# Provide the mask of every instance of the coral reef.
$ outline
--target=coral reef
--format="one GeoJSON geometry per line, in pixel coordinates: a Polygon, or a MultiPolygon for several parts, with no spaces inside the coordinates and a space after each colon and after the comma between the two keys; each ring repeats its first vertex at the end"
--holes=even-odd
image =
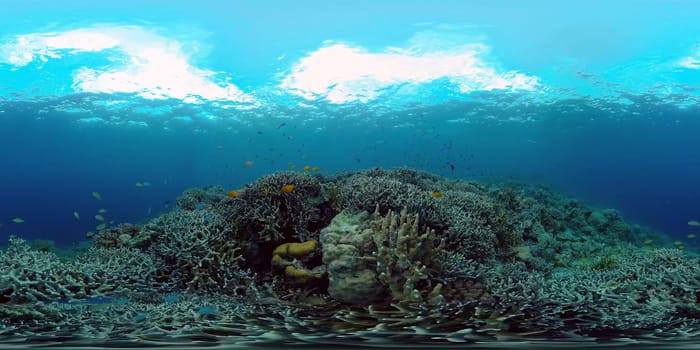
{"type": "Polygon", "coordinates": [[[318,230],[327,224],[334,214],[327,199],[322,195],[320,178],[305,173],[287,172],[278,172],[270,175],[264,176],[243,189],[238,197],[233,200],[234,204],[229,216],[232,222],[232,226],[238,231],[237,236],[245,240],[256,242],[283,242],[294,240],[299,242],[318,239],[318,230]],[[283,187],[293,185],[282,191],[283,187]]]}
{"type": "Polygon", "coordinates": [[[160,217],[156,221],[157,232],[153,234],[154,238],[151,249],[154,255],[163,261],[167,269],[160,271],[161,279],[166,280],[176,288],[186,288],[192,291],[216,291],[224,293],[232,293],[241,292],[239,283],[241,279],[247,279],[246,272],[237,268],[237,262],[242,259],[238,245],[234,235],[234,229],[228,223],[224,216],[212,207],[205,206],[200,209],[179,209],[160,217]]]}
{"type": "Polygon", "coordinates": [[[307,283],[322,280],[326,269],[322,266],[316,267],[308,267],[309,263],[314,261],[317,254],[315,254],[318,246],[318,241],[314,240],[301,243],[285,243],[280,245],[272,252],[273,256],[271,262],[273,269],[282,270],[286,278],[290,281],[296,284],[307,284],[307,283]]]}
{"type": "Polygon", "coordinates": [[[411,340],[481,341],[509,337],[575,337],[579,339],[609,339],[630,337],[698,339],[700,332],[700,261],[691,249],[680,251],[659,233],[628,223],[616,210],[596,208],[538,186],[513,183],[487,184],[447,179],[410,169],[375,169],[324,176],[301,172],[279,172],[264,176],[228,197],[222,188],[187,189],[177,200],[176,209],[138,225],[119,224],[95,234],[91,248],[71,257],[59,257],[48,242],[37,242],[33,247],[15,236],[0,256],[0,339],[17,334],[38,340],[47,332],[80,342],[81,336],[107,340],[113,337],[164,342],[183,339],[218,341],[227,338],[257,340],[283,333],[300,341],[324,339],[365,340],[392,331],[411,340]],[[667,246],[649,246],[651,236],[667,246]]]}
{"type": "Polygon", "coordinates": [[[132,296],[140,292],[145,294],[161,288],[153,279],[160,264],[149,255],[136,249],[126,248],[117,248],[113,249],[93,248],[84,255],[72,260],[64,261],[52,252],[34,250],[22,239],[13,237],[7,250],[0,254],[0,304],[12,305],[16,311],[29,304],[34,305],[39,302],[66,301],[101,296],[132,296]]]}

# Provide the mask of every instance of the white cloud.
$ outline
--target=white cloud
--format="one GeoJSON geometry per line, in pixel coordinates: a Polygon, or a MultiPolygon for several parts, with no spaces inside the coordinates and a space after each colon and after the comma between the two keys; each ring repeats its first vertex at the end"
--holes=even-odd
{"type": "Polygon", "coordinates": [[[367,102],[380,96],[385,89],[406,84],[416,85],[429,83],[441,79],[448,79],[462,93],[493,90],[535,90],[539,85],[538,78],[513,71],[500,72],[486,62],[483,57],[488,51],[488,47],[480,44],[461,45],[445,50],[444,45],[415,46],[408,49],[388,48],[380,52],[373,53],[361,48],[338,43],[325,46],[313,52],[299,61],[283,79],[280,85],[281,88],[310,100],[325,99],[333,103],[342,103],[356,101],[367,102]]]}
{"type": "Polygon", "coordinates": [[[178,42],[136,26],[96,26],[92,27],[60,32],[36,33],[16,36],[12,42],[0,45],[0,63],[10,64],[18,69],[36,61],[43,62],[85,52],[102,52],[108,59],[110,64],[106,66],[92,67],[86,65],[73,71],[73,89],[78,92],[107,93],[135,93],[145,98],[157,99],[174,98],[191,103],[199,103],[203,100],[215,100],[248,103],[254,102],[254,98],[242,91],[234,85],[221,79],[216,79],[216,72],[196,67],[178,42]]]}

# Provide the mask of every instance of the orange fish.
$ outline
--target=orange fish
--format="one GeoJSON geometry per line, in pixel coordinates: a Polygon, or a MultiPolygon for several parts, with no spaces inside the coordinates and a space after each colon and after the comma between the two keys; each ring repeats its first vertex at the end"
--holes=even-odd
{"type": "Polygon", "coordinates": [[[305,171],[309,171],[311,169],[309,165],[307,165],[303,167],[304,172],[305,171]]]}
{"type": "Polygon", "coordinates": [[[314,167],[310,169],[315,172],[319,171],[319,168],[318,167],[314,167]]]}
{"type": "Polygon", "coordinates": [[[442,197],[442,193],[438,191],[433,191],[435,192],[432,192],[431,196],[434,198],[438,198],[442,197]]]}
{"type": "Polygon", "coordinates": [[[233,198],[237,197],[239,194],[239,192],[234,190],[235,191],[230,191],[226,193],[227,196],[233,198]]]}
{"type": "Polygon", "coordinates": [[[293,184],[288,184],[281,187],[280,192],[284,193],[288,193],[292,191],[295,187],[293,184]]]}

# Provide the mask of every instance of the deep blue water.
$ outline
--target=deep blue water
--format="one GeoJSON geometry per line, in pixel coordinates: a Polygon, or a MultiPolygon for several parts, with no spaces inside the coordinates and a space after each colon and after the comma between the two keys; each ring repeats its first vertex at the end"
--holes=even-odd
{"type": "Polygon", "coordinates": [[[305,165],[318,166],[324,174],[332,174],[338,171],[376,167],[412,167],[449,177],[489,181],[521,181],[545,184],[595,206],[618,209],[631,221],[646,225],[679,238],[693,232],[686,222],[698,216],[700,162],[697,157],[700,122],[688,111],[649,111],[654,117],[620,121],[607,118],[550,120],[525,124],[493,124],[475,125],[448,123],[438,107],[426,111],[437,115],[411,119],[411,126],[395,129],[390,122],[357,123],[353,121],[336,121],[321,132],[315,131],[314,122],[305,124],[293,121],[265,120],[230,130],[218,130],[211,126],[204,132],[195,132],[190,128],[168,131],[140,128],[75,125],[59,119],[5,118],[0,128],[2,214],[2,233],[56,240],[62,246],[80,240],[99,223],[93,216],[104,207],[106,221],[138,223],[171,209],[175,198],[186,188],[218,185],[227,190],[236,189],[269,172],[290,169],[289,162],[300,168],[305,165]],[[9,221],[19,216],[26,221],[18,225],[9,221]],[[92,196],[94,190],[104,198],[100,202],[92,196]],[[253,160],[253,167],[242,167],[246,160],[253,160]],[[149,182],[150,186],[136,187],[137,182],[149,182]],[[74,218],[73,211],[80,213],[80,221],[74,218]]]}

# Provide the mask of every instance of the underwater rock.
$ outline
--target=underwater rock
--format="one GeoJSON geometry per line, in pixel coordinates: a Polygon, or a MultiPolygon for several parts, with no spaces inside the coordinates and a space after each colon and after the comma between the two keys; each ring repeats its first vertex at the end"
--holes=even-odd
{"type": "Polygon", "coordinates": [[[366,305],[383,299],[386,291],[384,286],[379,282],[376,270],[376,257],[371,253],[374,249],[373,230],[366,225],[369,221],[369,213],[364,211],[356,214],[347,211],[343,211],[334,217],[330,225],[322,230],[320,236],[324,263],[327,267],[329,283],[328,290],[329,295],[338,301],[351,304],[366,305]]]}

